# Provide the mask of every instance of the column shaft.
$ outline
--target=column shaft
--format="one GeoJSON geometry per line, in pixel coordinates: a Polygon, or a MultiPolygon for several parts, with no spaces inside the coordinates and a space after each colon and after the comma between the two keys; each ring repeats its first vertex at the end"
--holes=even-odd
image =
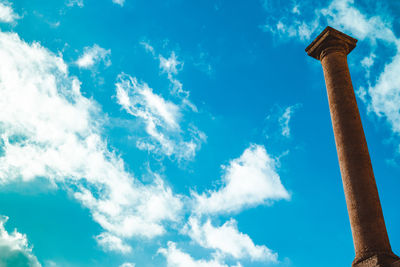
{"type": "Polygon", "coordinates": [[[359,259],[367,258],[378,253],[391,254],[391,248],[388,237],[369,154],[352,84],[347,62],[347,54],[344,46],[342,50],[338,49],[333,51],[329,51],[321,58],[328,96],[331,116],[341,173],[346,200],[351,226],[356,256],[356,261],[359,259]]]}

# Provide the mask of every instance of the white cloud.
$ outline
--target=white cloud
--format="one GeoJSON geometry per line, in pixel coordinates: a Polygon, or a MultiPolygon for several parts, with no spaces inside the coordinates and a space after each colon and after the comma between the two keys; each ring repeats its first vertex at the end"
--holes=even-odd
{"type": "Polygon", "coordinates": [[[318,25],[314,23],[310,24],[297,20],[293,25],[287,25],[282,22],[283,21],[278,21],[276,25],[273,26],[269,25],[265,25],[264,29],[272,32],[277,34],[281,36],[296,37],[300,39],[301,40],[308,40],[311,36],[317,26],[318,25]]]}
{"type": "Polygon", "coordinates": [[[118,267],[133,267],[137,266],[133,263],[125,262],[127,263],[124,263],[118,267]]]}
{"type": "Polygon", "coordinates": [[[144,186],[136,183],[128,184],[120,180],[110,181],[111,185],[108,186],[112,188],[104,197],[104,192],[101,198],[96,198],[94,194],[87,189],[81,188],[80,191],[75,193],[75,197],[81,201],[85,206],[89,207],[92,212],[94,220],[98,222],[105,229],[117,237],[123,237],[127,238],[135,236],[139,236],[147,238],[151,238],[165,233],[165,229],[162,223],[164,221],[177,221],[179,218],[179,214],[182,208],[182,204],[179,198],[173,195],[171,189],[165,187],[161,179],[157,177],[153,185],[144,186]]]}
{"type": "Polygon", "coordinates": [[[173,156],[180,160],[184,159],[189,160],[193,159],[197,150],[206,139],[205,134],[198,130],[195,126],[190,126],[185,131],[181,128],[180,123],[182,115],[180,107],[156,94],[153,91],[146,83],[139,83],[137,79],[125,74],[120,74],[116,86],[116,94],[118,103],[130,114],[140,119],[144,122],[146,131],[150,138],[143,138],[137,142],[137,148],[148,150],[158,154],[169,156],[173,156]]]}
{"type": "Polygon", "coordinates": [[[80,82],[75,78],[69,76],[66,64],[62,59],[36,43],[28,44],[20,39],[17,34],[0,32],[0,56],[3,62],[0,66],[0,110],[0,144],[2,153],[0,155],[0,184],[31,180],[40,177],[46,178],[55,185],[61,184],[65,188],[90,211],[94,220],[107,232],[118,238],[125,239],[135,236],[150,238],[165,233],[165,222],[178,220],[182,205],[180,196],[175,196],[170,188],[166,186],[157,174],[153,174],[154,181],[144,185],[129,173],[125,169],[123,160],[107,147],[107,143],[101,138],[102,113],[95,102],[82,96],[80,89],[80,82]]]}
{"type": "Polygon", "coordinates": [[[192,110],[197,112],[197,107],[188,100],[190,92],[183,89],[183,84],[175,77],[178,73],[183,67],[184,63],[178,60],[177,56],[176,56],[175,52],[172,52],[169,58],[165,58],[164,56],[160,55],[159,56],[160,65],[159,66],[162,73],[166,73],[167,77],[171,84],[171,94],[179,96],[183,98],[185,104],[191,108],[192,110]]]}
{"type": "Polygon", "coordinates": [[[146,51],[150,53],[154,56],[155,56],[155,50],[153,46],[149,43],[145,41],[143,41],[139,43],[144,47],[146,51]]]}
{"type": "Polygon", "coordinates": [[[179,70],[183,67],[183,63],[179,61],[178,60],[176,55],[175,54],[173,51],[168,59],[164,57],[161,55],[159,56],[160,64],[160,69],[164,72],[170,74],[177,74],[179,70]]]}
{"type": "Polygon", "coordinates": [[[139,43],[144,47],[147,52],[151,53],[153,57],[159,61],[159,66],[161,73],[165,73],[170,83],[171,87],[170,93],[181,98],[183,106],[189,107],[192,111],[197,112],[197,108],[194,104],[189,101],[189,97],[190,93],[189,91],[183,89],[183,84],[175,76],[183,69],[184,63],[178,59],[175,52],[173,50],[168,58],[167,58],[160,54],[159,54],[157,58],[154,47],[147,42],[143,41],[139,43]]]}
{"type": "Polygon", "coordinates": [[[146,84],[140,84],[137,79],[126,75],[119,75],[119,83],[117,83],[117,97],[120,104],[132,115],[145,118],[152,116],[157,117],[158,123],[156,123],[174,129],[180,128],[178,123],[181,116],[179,107],[171,102],[167,101],[160,96],[153,93],[152,89],[146,84]]]}
{"type": "Polygon", "coordinates": [[[238,231],[237,222],[233,219],[232,219],[219,227],[214,227],[209,219],[203,224],[200,223],[199,219],[195,217],[190,217],[185,231],[192,239],[204,248],[214,249],[225,256],[227,255],[239,260],[244,259],[249,259],[253,261],[277,262],[278,255],[263,245],[262,246],[256,245],[254,243],[249,236],[238,231]]]}
{"type": "Polygon", "coordinates": [[[76,6],[80,7],[81,9],[84,5],[84,4],[83,0],[67,0],[67,6],[71,7],[76,6]]]}
{"type": "MultiPolygon", "coordinates": [[[[212,259],[208,261],[203,259],[199,260],[195,260],[192,256],[176,248],[176,244],[173,242],[168,242],[168,247],[166,248],[159,249],[159,253],[163,254],[167,258],[167,267],[229,267],[229,266],[221,262],[217,259],[212,259]]],[[[231,267],[241,267],[240,262],[239,264],[231,267]]]]}
{"type": "Polygon", "coordinates": [[[123,6],[125,2],[125,0],[112,0],[112,2],[121,6],[123,6]]]}
{"type": "Polygon", "coordinates": [[[290,106],[286,108],[281,116],[282,117],[279,117],[278,121],[282,131],[281,132],[282,136],[286,137],[290,137],[290,129],[289,124],[292,116],[294,112],[298,107],[298,105],[293,105],[295,106],[290,106]]]}
{"type": "Polygon", "coordinates": [[[20,18],[18,14],[15,13],[10,3],[6,2],[0,2],[0,22],[11,23],[15,22],[16,20],[20,18]]]}
{"type": "Polygon", "coordinates": [[[291,197],[282,184],[279,175],[276,170],[276,162],[267,152],[263,146],[257,145],[252,145],[246,149],[240,157],[231,161],[229,166],[224,166],[225,172],[222,181],[224,185],[217,191],[209,191],[200,195],[193,193],[195,201],[195,211],[199,213],[226,213],[237,212],[246,207],[250,207],[262,204],[266,204],[278,199],[288,199],[291,197]]]}
{"type": "Polygon", "coordinates": [[[374,60],[376,56],[374,53],[371,53],[369,56],[365,57],[364,58],[361,62],[361,64],[364,68],[368,69],[374,64],[374,60]]]}
{"type": "Polygon", "coordinates": [[[293,15],[294,14],[296,14],[300,15],[301,13],[299,9],[299,5],[297,4],[295,4],[292,10],[293,15]]]}
{"type": "MultiPolygon", "coordinates": [[[[309,41],[312,35],[318,34],[322,29],[322,25],[330,25],[341,30],[345,30],[352,33],[358,39],[369,39],[374,42],[376,38],[388,41],[392,41],[396,39],[390,27],[390,23],[379,16],[368,16],[354,7],[354,0],[334,0],[326,7],[317,8],[321,5],[319,1],[306,1],[292,4],[293,8],[299,12],[290,12],[285,10],[285,7],[288,7],[288,2],[283,4],[281,10],[285,11],[278,16],[270,16],[264,29],[272,32],[282,37],[298,38],[302,41],[309,41]],[[300,11],[300,8],[308,9],[310,5],[317,7],[311,16],[303,15],[300,11]],[[298,5],[302,2],[303,6],[298,5]]],[[[275,12],[276,9],[271,9],[275,12]]],[[[268,2],[271,4],[275,2],[268,2]]]]}
{"type": "Polygon", "coordinates": [[[38,261],[35,255],[32,254],[32,247],[28,243],[26,235],[20,233],[15,229],[11,234],[7,232],[4,226],[8,219],[8,217],[4,216],[0,216],[0,266],[19,266],[36,267],[40,267],[41,265],[38,261]]]}
{"type": "Polygon", "coordinates": [[[84,53],[80,56],[76,62],[76,63],[80,68],[89,69],[93,67],[95,65],[100,63],[101,61],[108,68],[111,64],[110,55],[111,57],[111,51],[110,49],[106,50],[107,49],[102,48],[96,44],[95,44],[91,47],[85,47],[84,49],[84,53]]]}
{"type": "Polygon", "coordinates": [[[96,237],[97,243],[106,251],[114,251],[124,253],[128,253],[132,251],[132,249],[129,245],[125,244],[123,240],[120,238],[109,233],[102,233],[96,237]]]}
{"type": "Polygon", "coordinates": [[[400,47],[398,47],[398,51],[396,56],[392,60],[392,61],[385,66],[384,70],[379,77],[375,85],[368,88],[368,92],[371,99],[369,103],[369,107],[373,110],[376,115],[381,116],[385,116],[391,126],[394,133],[400,134],[400,79],[399,75],[400,71],[400,47]]]}
{"type": "MultiPolygon", "coordinates": [[[[319,25],[317,20],[306,21],[301,18],[305,16],[308,16],[308,14],[304,14],[301,9],[304,2],[280,0],[264,0],[264,8],[268,14],[267,19],[267,23],[263,26],[263,30],[271,32],[276,35],[282,38],[294,37],[303,41],[309,39],[311,35],[319,25]]],[[[313,7],[318,6],[317,3],[312,2],[313,7]]]]}
{"type": "Polygon", "coordinates": [[[373,42],[374,42],[378,39],[391,42],[397,40],[393,32],[390,28],[391,27],[390,23],[378,15],[374,16],[368,16],[364,14],[354,6],[354,0],[334,0],[327,8],[323,8],[319,11],[321,15],[326,16],[329,24],[340,29],[350,32],[358,39],[368,39],[373,42]]]}

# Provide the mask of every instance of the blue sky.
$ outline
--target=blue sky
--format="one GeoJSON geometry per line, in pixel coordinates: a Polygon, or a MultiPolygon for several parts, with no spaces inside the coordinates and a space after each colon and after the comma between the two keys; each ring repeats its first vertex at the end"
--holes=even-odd
{"type": "Polygon", "coordinates": [[[358,46],[349,56],[349,64],[393,250],[400,254],[400,220],[398,190],[400,182],[400,24],[397,19],[400,9],[398,1],[377,2],[368,0],[296,1],[271,0],[235,1],[51,0],[1,1],[0,6],[0,262],[0,266],[114,266],[118,267],[165,266],[173,267],[280,266],[348,266],[355,257],[341,181],[322,70],[319,62],[307,56],[304,49],[328,24],[358,39],[358,46]]]}

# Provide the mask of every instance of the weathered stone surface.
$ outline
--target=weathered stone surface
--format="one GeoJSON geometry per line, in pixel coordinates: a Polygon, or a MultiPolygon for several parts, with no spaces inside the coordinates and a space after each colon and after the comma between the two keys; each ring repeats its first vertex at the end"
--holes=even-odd
{"type": "Polygon", "coordinates": [[[392,253],[382,211],[371,162],[356,100],[347,63],[347,55],[355,48],[357,40],[328,26],[305,50],[312,57],[320,60],[323,68],[326,85],[333,128],[338,156],[346,202],[349,215],[356,257],[352,265],[357,267],[372,266],[390,266],[399,258],[392,253]]]}
{"type": "Polygon", "coordinates": [[[383,252],[384,253],[378,254],[376,254],[366,259],[360,260],[356,262],[353,262],[353,267],[400,267],[400,261],[397,261],[398,257],[392,253],[391,254],[387,254],[383,252]]]}

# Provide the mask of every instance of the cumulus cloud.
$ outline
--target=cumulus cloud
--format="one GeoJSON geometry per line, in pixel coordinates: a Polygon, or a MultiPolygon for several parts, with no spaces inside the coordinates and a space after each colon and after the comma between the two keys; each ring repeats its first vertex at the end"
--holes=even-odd
{"type": "Polygon", "coordinates": [[[116,86],[116,94],[118,103],[130,114],[142,120],[145,125],[145,129],[150,138],[142,138],[137,143],[137,147],[141,149],[151,151],[157,154],[176,157],[179,160],[190,160],[194,158],[196,152],[207,137],[195,127],[190,125],[184,130],[180,125],[182,114],[181,108],[175,104],[154,93],[152,89],[145,83],[141,83],[135,78],[125,74],[120,74],[116,86]]]}
{"type": "MultiPolygon", "coordinates": [[[[168,247],[160,249],[158,252],[166,257],[168,267],[229,267],[229,266],[221,262],[217,259],[212,259],[208,261],[203,259],[195,260],[191,255],[184,252],[177,248],[175,242],[168,242],[168,247]]],[[[240,262],[236,265],[230,267],[241,267],[240,262]]]]}
{"type": "MultiPolygon", "coordinates": [[[[67,67],[62,59],[36,43],[29,44],[20,39],[17,34],[0,32],[0,56],[4,64],[0,64],[0,110],[0,184],[32,180],[38,177],[46,178],[52,183],[66,189],[91,212],[93,218],[105,231],[118,238],[125,239],[135,236],[150,238],[165,233],[165,222],[178,220],[182,204],[179,196],[175,196],[169,187],[165,186],[160,176],[153,173],[154,180],[145,185],[125,170],[124,161],[110,149],[101,134],[102,119],[104,115],[94,101],[83,96],[80,91],[80,83],[76,78],[69,76],[67,67]]],[[[123,253],[127,247],[122,247],[123,253]]]]}
{"type": "Polygon", "coordinates": [[[276,170],[276,162],[267,152],[263,146],[253,144],[243,152],[239,158],[232,160],[228,166],[222,166],[225,172],[222,178],[223,187],[215,191],[211,190],[201,194],[193,193],[195,201],[195,211],[201,214],[226,213],[237,212],[246,207],[250,207],[262,204],[266,204],[278,199],[289,199],[290,195],[281,183],[280,177],[276,170]]]}
{"type": "Polygon", "coordinates": [[[109,49],[107,50],[101,47],[96,44],[92,45],[94,46],[89,47],[85,47],[84,50],[83,54],[80,56],[76,62],[76,65],[80,67],[80,68],[89,69],[98,64],[102,62],[104,66],[109,67],[111,64],[110,55],[111,57],[111,50],[109,49]]]}
{"type": "Polygon", "coordinates": [[[165,233],[165,229],[162,221],[177,221],[182,207],[181,199],[174,195],[170,188],[165,187],[161,179],[156,177],[154,184],[148,186],[129,184],[117,180],[111,181],[115,187],[106,194],[101,194],[103,198],[98,198],[90,190],[81,188],[80,192],[75,192],[75,197],[91,209],[94,219],[105,229],[117,237],[129,237],[138,236],[147,238],[151,238],[165,233]]]}
{"type": "Polygon", "coordinates": [[[135,265],[136,264],[127,262],[125,263],[124,263],[118,267],[135,267],[135,265]]]}
{"type": "Polygon", "coordinates": [[[15,22],[16,20],[20,18],[18,14],[15,13],[10,3],[6,2],[0,2],[0,22],[11,23],[15,22]]]}
{"type": "Polygon", "coordinates": [[[217,252],[223,255],[232,257],[238,260],[245,259],[249,259],[253,261],[277,262],[278,255],[265,246],[263,245],[255,245],[249,236],[238,231],[237,222],[233,219],[225,223],[221,227],[216,227],[211,224],[211,220],[209,219],[203,224],[201,224],[199,219],[195,217],[190,217],[185,232],[196,242],[200,245],[205,248],[217,250],[217,252]]]}
{"type": "Polygon", "coordinates": [[[32,252],[32,248],[29,244],[26,235],[19,233],[15,228],[12,233],[8,233],[4,226],[8,219],[8,217],[4,216],[0,216],[0,266],[18,266],[37,267],[41,266],[36,257],[32,252]]]}
{"type": "Polygon", "coordinates": [[[112,2],[121,6],[123,6],[125,2],[125,0],[112,0],[112,2]]]}

